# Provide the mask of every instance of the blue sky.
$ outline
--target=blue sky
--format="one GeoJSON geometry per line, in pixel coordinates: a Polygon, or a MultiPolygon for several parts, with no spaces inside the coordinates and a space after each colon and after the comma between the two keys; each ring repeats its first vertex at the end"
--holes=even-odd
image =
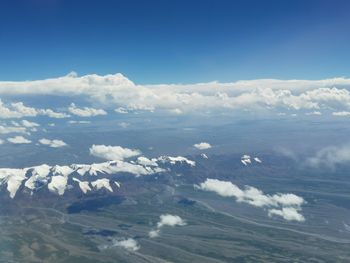
{"type": "Polygon", "coordinates": [[[136,83],[184,83],[203,82],[216,80],[224,82],[245,79],[267,78],[298,79],[316,79],[339,76],[349,76],[350,62],[350,1],[210,1],[206,0],[188,1],[116,1],[14,0],[2,0],[0,4],[0,80],[14,80],[39,79],[64,75],[73,70],[80,75],[92,73],[103,74],[121,72],[136,83]]]}

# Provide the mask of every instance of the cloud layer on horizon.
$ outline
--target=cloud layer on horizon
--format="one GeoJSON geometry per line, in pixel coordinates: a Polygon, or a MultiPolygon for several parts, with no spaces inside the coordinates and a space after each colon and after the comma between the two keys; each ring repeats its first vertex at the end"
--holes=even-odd
{"type": "MultiPolygon", "coordinates": [[[[87,97],[93,102],[116,108],[118,112],[126,113],[131,110],[166,110],[172,113],[182,114],[188,112],[204,113],[208,111],[219,110],[237,110],[252,111],[257,109],[272,110],[307,110],[313,112],[320,112],[320,110],[326,110],[338,112],[350,110],[350,79],[344,78],[337,78],[321,80],[287,80],[263,79],[222,83],[217,82],[190,84],[137,85],[121,74],[113,74],[102,76],[94,74],[79,77],[73,73],[62,77],[32,81],[0,81],[0,95],[59,95],[73,97],[82,95],[87,97]]],[[[74,106],[71,110],[80,115],[105,115],[104,109],[84,108],[79,109],[74,106]]],[[[4,112],[4,116],[13,114],[4,112]]],[[[26,116],[35,114],[28,112],[26,116]]]]}

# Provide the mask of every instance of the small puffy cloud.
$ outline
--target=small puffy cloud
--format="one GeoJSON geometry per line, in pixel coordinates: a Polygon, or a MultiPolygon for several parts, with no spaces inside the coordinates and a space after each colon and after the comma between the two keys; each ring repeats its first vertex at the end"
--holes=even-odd
{"type": "Polygon", "coordinates": [[[151,238],[155,238],[159,236],[160,234],[160,230],[158,229],[154,230],[151,230],[149,233],[149,237],[151,238]]]}
{"type": "Polygon", "coordinates": [[[275,215],[279,216],[288,221],[297,221],[301,222],[305,220],[305,218],[299,212],[296,208],[292,207],[284,207],[281,209],[272,209],[268,210],[268,214],[270,217],[274,215],[275,215]]]}
{"type": "Polygon", "coordinates": [[[6,119],[17,118],[30,117],[34,117],[40,115],[49,116],[47,117],[56,118],[62,118],[69,117],[69,115],[62,113],[54,112],[53,110],[49,109],[38,109],[31,107],[26,106],[21,102],[13,102],[7,105],[6,105],[0,100],[0,118],[6,119]]]}
{"type": "Polygon", "coordinates": [[[350,116],[350,112],[348,111],[340,111],[338,112],[333,112],[332,115],[335,116],[350,116]]]}
{"type": "Polygon", "coordinates": [[[120,240],[116,240],[114,241],[112,246],[116,247],[120,247],[126,249],[130,251],[136,251],[140,249],[140,247],[138,243],[135,239],[129,238],[128,239],[120,240]]]}
{"type": "Polygon", "coordinates": [[[107,112],[102,109],[97,109],[89,107],[78,108],[73,102],[68,109],[69,112],[74,115],[81,117],[91,117],[101,115],[107,115],[107,112]]]}
{"type": "Polygon", "coordinates": [[[306,164],[315,167],[320,167],[324,166],[332,168],[338,164],[349,163],[350,163],[350,145],[344,145],[340,146],[334,146],[326,147],[318,151],[314,156],[310,157],[306,160],[306,164]]]}
{"type": "Polygon", "coordinates": [[[32,117],[37,115],[37,111],[35,108],[27,107],[21,102],[11,103],[9,105],[5,105],[0,99],[0,118],[8,119],[9,118],[17,118],[28,117],[32,117]]]}
{"type": "Polygon", "coordinates": [[[280,216],[286,220],[303,221],[305,220],[301,213],[300,215],[301,207],[305,202],[303,198],[294,194],[289,193],[285,194],[279,193],[272,195],[265,194],[260,190],[254,187],[246,186],[245,189],[241,189],[234,184],[228,181],[223,181],[215,179],[205,179],[207,180],[196,187],[202,190],[214,192],[221,196],[226,197],[233,197],[239,202],[246,203],[256,207],[269,208],[269,216],[275,215],[280,216]]]}
{"type": "Polygon", "coordinates": [[[22,120],[21,123],[24,127],[29,128],[33,128],[41,126],[37,123],[33,122],[31,122],[26,120],[22,120]]]}
{"type": "Polygon", "coordinates": [[[49,116],[47,117],[59,119],[65,118],[69,118],[71,116],[68,114],[60,112],[56,112],[50,109],[41,109],[38,111],[40,115],[49,116]]]}
{"type": "Polygon", "coordinates": [[[187,224],[185,222],[180,216],[168,214],[165,214],[160,216],[160,220],[157,224],[158,229],[159,228],[165,226],[182,226],[187,224]]]}
{"type": "Polygon", "coordinates": [[[45,145],[46,145],[53,148],[58,148],[63,147],[68,145],[64,142],[65,141],[55,139],[53,140],[48,139],[44,138],[43,138],[39,140],[39,143],[45,145]]]}
{"type": "Polygon", "coordinates": [[[201,143],[194,144],[193,146],[198,149],[201,150],[210,149],[212,147],[209,143],[205,142],[201,142],[201,143]]]}
{"type": "Polygon", "coordinates": [[[4,142],[1,138],[0,141],[0,145],[4,143],[4,142]]]}
{"type": "Polygon", "coordinates": [[[160,230],[165,226],[175,227],[176,226],[182,226],[186,225],[186,222],[179,216],[177,215],[165,214],[160,216],[160,220],[157,224],[157,228],[155,230],[151,230],[149,233],[149,237],[152,238],[158,237],[160,234],[160,230]]]}
{"type": "Polygon", "coordinates": [[[136,149],[132,149],[124,148],[119,146],[101,145],[92,145],[90,149],[90,154],[94,156],[102,158],[108,160],[124,160],[124,159],[137,156],[141,154],[141,151],[140,151],[136,149]]]}
{"type": "Polygon", "coordinates": [[[17,144],[27,144],[31,143],[31,141],[27,139],[22,136],[14,136],[16,137],[12,137],[7,139],[10,143],[17,144]]]}
{"type": "Polygon", "coordinates": [[[128,112],[128,110],[122,107],[120,107],[114,110],[116,113],[124,114],[127,114],[128,112]]]}

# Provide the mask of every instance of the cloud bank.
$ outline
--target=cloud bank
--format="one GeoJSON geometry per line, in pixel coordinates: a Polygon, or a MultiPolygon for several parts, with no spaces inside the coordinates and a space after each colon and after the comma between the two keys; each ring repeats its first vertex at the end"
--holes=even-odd
{"type": "MultiPolygon", "coordinates": [[[[214,110],[246,110],[250,111],[259,109],[280,111],[281,110],[304,110],[321,113],[321,110],[345,111],[350,109],[350,79],[344,78],[336,78],[320,80],[287,80],[263,79],[226,83],[212,82],[208,83],[182,84],[137,85],[120,73],[101,76],[95,74],[78,77],[75,73],[61,77],[49,79],[32,81],[0,81],[0,94],[9,95],[60,95],[72,97],[77,96],[84,96],[95,102],[103,104],[116,106],[118,113],[126,113],[130,110],[165,110],[178,113],[193,112],[201,113],[214,110]]],[[[1,102],[0,107],[0,117],[32,116],[36,114],[33,109],[25,108],[23,104],[10,105],[12,109],[6,109],[1,102]]],[[[92,116],[104,114],[104,110],[89,108],[78,108],[72,105],[70,112],[82,116],[92,116]]],[[[41,110],[41,114],[49,115],[48,110],[41,110]]]]}

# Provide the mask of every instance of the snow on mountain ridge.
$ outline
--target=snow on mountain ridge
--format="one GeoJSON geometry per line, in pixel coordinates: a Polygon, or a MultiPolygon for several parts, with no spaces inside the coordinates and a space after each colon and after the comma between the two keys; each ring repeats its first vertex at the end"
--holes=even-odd
{"type": "MultiPolygon", "coordinates": [[[[68,186],[68,177],[77,174],[83,176],[110,175],[123,172],[132,174],[136,176],[147,175],[164,172],[167,170],[158,166],[157,162],[174,164],[177,162],[184,163],[191,166],[195,166],[195,162],[180,156],[176,157],[162,156],[161,157],[152,159],[152,163],[117,161],[109,161],[101,163],[64,165],[62,166],[58,165],[50,166],[46,164],[20,169],[10,168],[0,168],[0,186],[7,185],[7,190],[11,198],[14,198],[23,181],[25,181],[24,186],[31,191],[31,195],[37,189],[46,185],[50,192],[55,193],[59,195],[63,195],[68,186]]],[[[97,190],[104,188],[113,193],[113,191],[107,178],[101,178],[90,183],[97,190]]],[[[71,179],[78,183],[81,190],[84,194],[92,190],[88,181],[82,181],[74,177],[71,179]]],[[[148,160],[145,156],[143,160],[148,160]]]]}

